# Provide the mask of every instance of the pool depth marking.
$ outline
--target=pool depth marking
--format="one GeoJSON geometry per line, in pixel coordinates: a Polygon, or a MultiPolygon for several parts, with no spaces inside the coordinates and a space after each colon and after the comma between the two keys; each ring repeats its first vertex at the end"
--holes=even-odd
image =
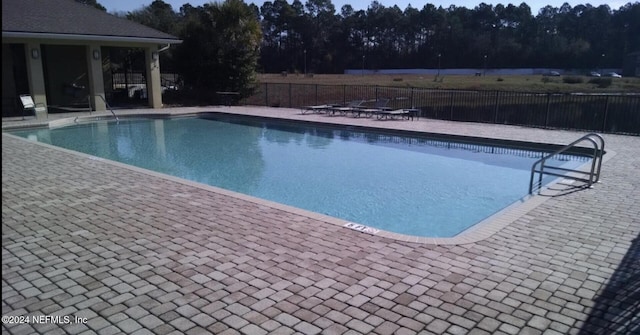
{"type": "Polygon", "coordinates": [[[351,222],[347,222],[343,227],[362,232],[367,233],[374,235],[379,234],[380,230],[375,228],[364,225],[351,222]]]}

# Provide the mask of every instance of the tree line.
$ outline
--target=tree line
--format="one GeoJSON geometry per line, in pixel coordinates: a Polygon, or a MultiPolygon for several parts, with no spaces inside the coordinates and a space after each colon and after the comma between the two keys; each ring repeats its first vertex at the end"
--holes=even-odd
{"type": "Polygon", "coordinates": [[[587,4],[573,7],[566,3],[558,9],[547,5],[535,17],[526,3],[516,6],[499,4],[495,6],[482,3],[472,9],[454,6],[445,8],[427,4],[420,9],[409,6],[403,10],[396,6],[386,7],[374,0],[367,10],[356,10],[346,4],[337,15],[330,0],[308,0],[304,6],[297,0],[290,4],[283,0],[264,3],[259,11],[263,32],[261,63],[265,71],[299,70],[304,66],[305,58],[310,71],[329,72],[342,72],[345,68],[358,69],[362,67],[370,69],[387,68],[498,68],[539,67],[583,69],[609,67],[621,67],[625,54],[640,49],[640,3],[628,4],[614,11],[606,5],[595,7],[587,4]]]}
{"type": "MultiPolygon", "coordinates": [[[[293,0],[292,4],[285,0],[266,1],[260,8],[253,4],[247,5],[261,29],[261,41],[258,60],[258,70],[273,73],[283,71],[326,73],[342,73],[345,69],[416,68],[498,68],[539,67],[580,69],[621,68],[625,54],[640,50],[640,2],[629,3],[617,9],[611,9],[608,5],[592,6],[588,4],[573,7],[566,3],[559,8],[546,6],[534,16],[526,3],[493,6],[482,3],[471,9],[452,5],[447,8],[426,4],[420,9],[409,6],[402,10],[397,6],[387,7],[374,0],[366,10],[354,10],[351,5],[344,5],[338,13],[330,0],[293,0]]],[[[214,4],[195,7],[185,3],[177,12],[162,0],[155,0],[148,6],[125,14],[127,18],[188,40],[194,34],[207,32],[193,29],[194,22],[199,22],[201,28],[207,25],[207,17],[197,14],[214,4]]],[[[206,48],[214,35],[202,37],[199,46],[206,48]]]]}

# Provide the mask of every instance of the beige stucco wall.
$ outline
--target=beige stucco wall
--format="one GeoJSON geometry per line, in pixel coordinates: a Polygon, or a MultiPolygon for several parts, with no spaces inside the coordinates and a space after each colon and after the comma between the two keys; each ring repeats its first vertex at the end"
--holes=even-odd
{"type": "Polygon", "coordinates": [[[157,47],[150,47],[145,49],[145,58],[147,77],[146,76],[147,81],[148,103],[153,108],[162,108],[162,90],[160,76],[159,56],[157,51],[157,47]]]}
{"type": "Polygon", "coordinates": [[[89,87],[89,99],[92,109],[99,111],[106,110],[106,99],[103,75],[103,59],[100,45],[96,44],[85,46],[85,58],[88,65],[87,72],[89,82],[92,83],[89,87]]]}
{"type": "MultiPolygon", "coordinates": [[[[27,73],[30,93],[33,99],[36,104],[42,104],[48,107],[46,92],[44,77],[44,71],[42,51],[40,44],[32,43],[27,43],[25,46],[25,53],[27,73]]],[[[41,118],[46,117],[46,113],[39,113],[36,117],[41,118]]]]}

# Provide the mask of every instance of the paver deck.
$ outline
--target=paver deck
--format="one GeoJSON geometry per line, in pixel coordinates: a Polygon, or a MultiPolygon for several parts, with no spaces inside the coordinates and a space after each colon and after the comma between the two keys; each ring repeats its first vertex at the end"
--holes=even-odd
{"type": "MultiPolygon", "coordinates": [[[[601,182],[590,188],[551,197],[516,218],[495,234],[471,243],[447,245],[407,242],[354,231],[282,206],[32,142],[2,134],[2,333],[12,334],[370,334],[630,334],[640,327],[640,136],[604,135],[608,149],[616,152],[603,166],[601,182]],[[29,317],[29,322],[18,323],[6,316],[29,317]]],[[[435,132],[564,144],[584,134],[577,132],[430,120],[408,121],[382,121],[300,114],[298,110],[242,107],[213,107],[152,110],[142,112],[180,113],[207,110],[435,132]]],[[[3,127],[20,121],[3,120],[3,127]]]]}

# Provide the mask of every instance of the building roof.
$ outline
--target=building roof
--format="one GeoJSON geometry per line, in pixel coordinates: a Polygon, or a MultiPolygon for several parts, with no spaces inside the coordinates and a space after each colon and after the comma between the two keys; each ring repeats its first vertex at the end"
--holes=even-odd
{"type": "Polygon", "coordinates": [[[166,43],[181,43],[177,37],[137,23],[132,21],[114,16],[91,6],[79,3],[73,0],[2,0],[2,37],[29,38],[42,38],[76,40],[111,41],[119,42],[166,43]]]}

